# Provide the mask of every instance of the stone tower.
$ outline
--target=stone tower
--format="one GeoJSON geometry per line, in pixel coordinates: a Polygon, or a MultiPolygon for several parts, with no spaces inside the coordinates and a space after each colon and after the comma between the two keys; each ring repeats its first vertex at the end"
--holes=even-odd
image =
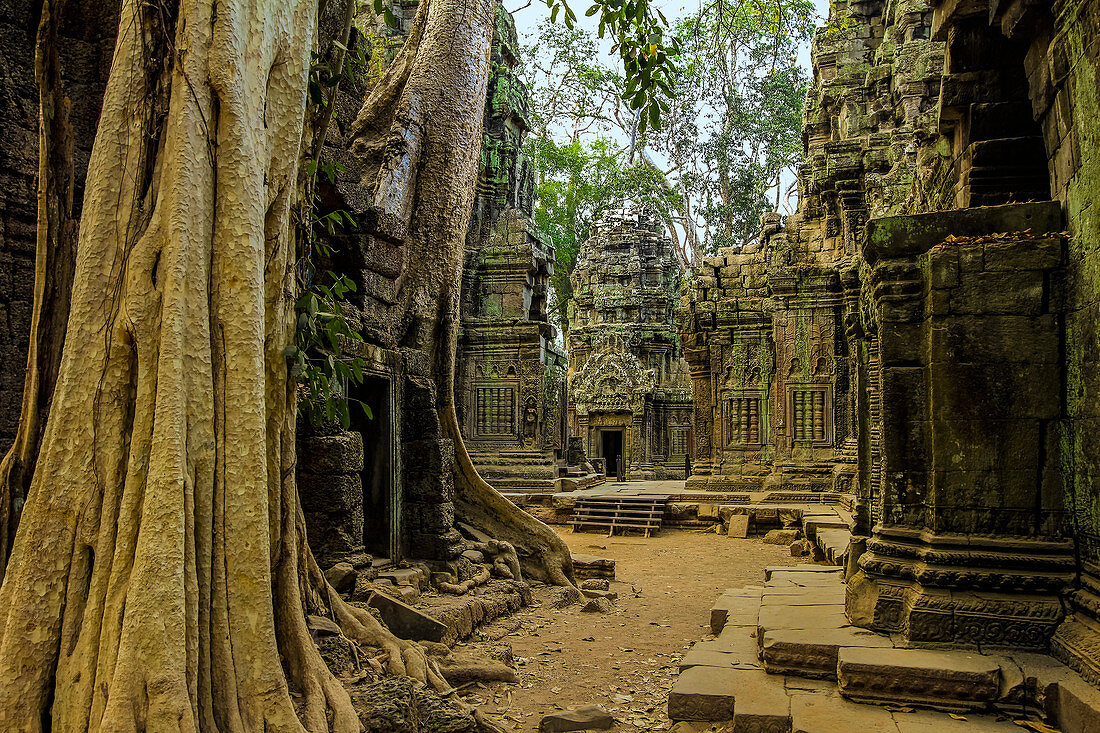
{"type": "Polygon", "coordinates": [[[456,398],[464,439],[479,473],[501,491],[553,491],[565,443],[564,403],[565,355],[556,341],[557,331],[547,318],[547,291],[555,263],[553,247],[530,224],[534,186],[533,172],[522,154],[522,140],[529,127],[529,93],[516,75],[518,42],[512,17],[498,4],[493,45],[478,189],[466,244],[456,398]]]}
{"type": "Polygon", "coordinates": [[[651,212],[635,209],[610,210],[593,228],[590,238],[582,245],[572,277],[574,299],[569,308],[570,397],[569,422],[574,435],[583,438],[588,455],[603,458],[609,475],[615,475],[620,455],[624,463],[624,475],[630,479],[683,477],[691,438],[691,391],[672,312],[684,277],[663,224],[651,212]]]}

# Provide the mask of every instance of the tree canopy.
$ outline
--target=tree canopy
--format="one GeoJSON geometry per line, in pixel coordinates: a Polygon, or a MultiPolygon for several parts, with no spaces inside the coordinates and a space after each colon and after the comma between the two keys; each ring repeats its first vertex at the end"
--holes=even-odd
{"type": "Polygon", "coordinates": [[[784,206],[790,170],[799,162],[801,113],[808,77],[798,60],[798,51],[812,35],[816,16],[811,0],[712,0],[671,25],[671,62],[667,83],[656,86],[662,92],[660,126],[652,126],[632,101],[633,77],[627,67],[606,63],[598,32],[543,21],[525,55],[527,82],[532,86],[534,131],[526,148],[538,171],[537,225],[554,240],[561,270],[555,281],[560,310],[569,297],[568,277],[579,242],[587,236],[588,228],[604,209],[627,200],[653,208],[666,222],[685,265],[721,247],[742,245],[754,237],[761,213],[784,206]]]}

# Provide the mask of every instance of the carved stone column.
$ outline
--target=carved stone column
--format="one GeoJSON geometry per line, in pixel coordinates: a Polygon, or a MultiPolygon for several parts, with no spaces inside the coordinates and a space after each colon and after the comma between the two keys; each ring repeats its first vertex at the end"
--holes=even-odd
{"type": "Polygon", "coordinates": [[[881,393],[882,452],[876,526],[859,563],[862,570],[848,584],[847,611],[854,624],[901,634],[912,641],[943,641],[1044,648],[1063,614],[1059,594],[1074,577],[1074,549],[1066,529],[1062,498],[1058,436],[1062,424],[1060,350],[1062,322],[1055,288],[1062,263],[1062,237],[1040,233],[1059,231],[1061,214],[1056,204],[1021,205],[882,219],[869,224],[867,251],[880,354],[874,380],[881,393]]]}

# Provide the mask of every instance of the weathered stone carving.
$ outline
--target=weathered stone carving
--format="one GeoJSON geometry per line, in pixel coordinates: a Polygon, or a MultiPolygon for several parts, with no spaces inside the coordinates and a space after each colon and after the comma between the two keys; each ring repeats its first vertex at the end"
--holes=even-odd
{"type": "Polygon", "coordinates": [[[566,360],[546,311],[549,280],[555,264],[553,248],[530,225],[534,178],[520,149],[528,127],[528,92],[516,76],[518,44],[514,23],[507,12],[498,5],[491,57],[493,68],[489,83],[481,172],[467,244],[463,286],[456,403],[468,450],[481,475],[503,491],[554,491],[558,459],[565,458],[565,422],[559,406],[564,400],[566,360]]]}
{"type": "Polygon", "coordinates": [[[571,362],[569,420],[573,433],[584,439],[588,455],[605,459],[609,474],[621,454],[628,478],[661,478],[683,476],[692,430],[691,394],[672,311],[683,274],[661,223],[652,213],[631,209],[610,211],[593,229],[591,236],[582,247],[572,276],[574,299],[569,308],[569,349],[571,362]]]}
{"type": "Polygon", "coordinates": [[[760,243],[704,261],[678,313],[695,394],[697,429],[695,487],[751,490],[791,483],[852,493],[858,532],[872,535],[848,588],[847,612],[854,622],[922,641],[948,641],[1043,648],[1052,640],[1056,654],[1099,682],[1100,545],[1095,480],[1100,463],[1092,396],[1100,387],[1096,358],[1100,227],[1086,204],[1100,188],[1100,156],[1081,114],[1099,115],[1095,91],[1100,3],[1095,1],[840,0],[813,44],[815,82],[806,102],[799,210],[785,221],[765,216],[760,243]],[[1062,594],[1076,582],[1070,621],[1063,623],[1062,594]]]}

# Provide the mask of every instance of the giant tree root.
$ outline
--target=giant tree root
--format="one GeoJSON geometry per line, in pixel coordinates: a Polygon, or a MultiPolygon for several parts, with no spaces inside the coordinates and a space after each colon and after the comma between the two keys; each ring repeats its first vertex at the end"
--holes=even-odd
{"type": "Polygon", "coordinates": [[[453,440],[455,448],[455,463],[456,513],[465,522],[500,541],[505,541],[513,547],[522,570],[529,577],[554,585],[572,589],[571,596],[578,602],[583,596],[575,580],[570,551],[563,540],[547,525],[524,511],[499,493],[477,473],[462,440],[453,404],[449,404],[440,410],[440,418],[445,436],[453,440]]]}

